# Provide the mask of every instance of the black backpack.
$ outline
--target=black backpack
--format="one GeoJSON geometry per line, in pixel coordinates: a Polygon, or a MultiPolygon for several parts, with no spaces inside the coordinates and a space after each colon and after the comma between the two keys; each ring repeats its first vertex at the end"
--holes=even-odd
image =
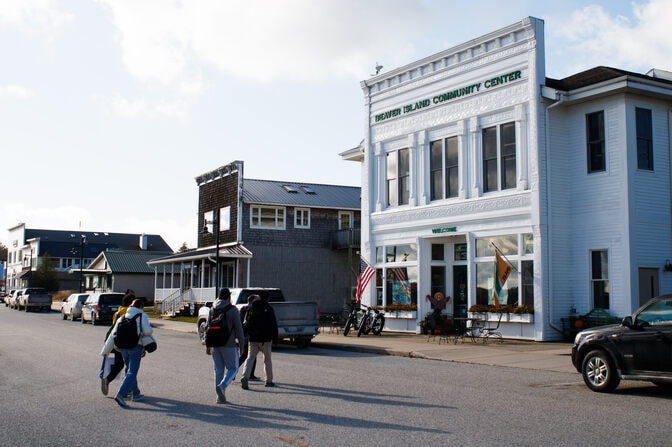
{"type": "Polygon", "coordinates": [[[208,347],[217,347],[224,346],[228,340],[231,332],[227,322],[226,315],[227,311],[234,305],[229,304],[223,309],[211,309],[205,332],[205,345],[208,347]]]}
{"type": "Polygon", "coordinates": [[[135,347],[139,342],[139,332],[137,326],[137,318],[143,314],[139,313],[131,318],[127,318],[124,314],[118,322],[114,343],[117,348],[128,349],[135,347]]]}
{"type": "Polygon", "coordinates": [[[263,342],[274,340],[277,336],[275,319],[273,309],[268,305],[261,306],[255,307],[254,306],[249,309],[246,318],[246,322],[245,326],[251,340],[256,341],[265,341],[263,342]]]}

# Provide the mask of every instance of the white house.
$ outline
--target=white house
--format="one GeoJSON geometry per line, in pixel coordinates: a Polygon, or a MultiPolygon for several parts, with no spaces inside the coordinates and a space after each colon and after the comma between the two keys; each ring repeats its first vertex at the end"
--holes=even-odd
{"type": "Polygon", "coordinates": [[[607,309],[614,316],[626,316],[651,297],[672,290],[671,195],[670,171],[672,84],[670,73],[654,70],[644,75],[601,66],[560,80],[545,77],[544,21],[532,17],[362,82],[368,127],[360,147],[341,153],[342,158],[361,162],[363,169],[361,251],[378,273],[365,292],[364,300],[376,305],[417,304],[417,312],[387,319],[386,328],[414,332],[431,306],[425,296],[440,291],[452,297],[446,312],[465,317],[470,306],[493,304],[495,250],[514,267],[500,295],[500,303],[533,307],[533,317],[501,323],[504,336],[542,341],[562,338],[563,321],[573,313],[584,314],[597,307],[607,309]]]}

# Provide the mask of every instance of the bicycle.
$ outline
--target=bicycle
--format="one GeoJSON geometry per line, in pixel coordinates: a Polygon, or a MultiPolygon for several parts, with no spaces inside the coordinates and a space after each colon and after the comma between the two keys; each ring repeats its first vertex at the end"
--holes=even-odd
{"type": "Polygon", "coordinates": [[[346,320],[345,325],[343,331],[343,335],[347,336],[351,329],[358,330],[360,329],[361,325],[364,320],[363,315],[361,304],[353,302],[351,306],[350,311],[346,320]]]}
{"type": "Polygon", "coordinates": [[[359,337],[363,334],[373,333],[375,335],[380,335],[384,326],[385,320],[384,313],[381,311],[365,305],[361,305],[361,307],[364,311],[357,336],[359,337]]]}

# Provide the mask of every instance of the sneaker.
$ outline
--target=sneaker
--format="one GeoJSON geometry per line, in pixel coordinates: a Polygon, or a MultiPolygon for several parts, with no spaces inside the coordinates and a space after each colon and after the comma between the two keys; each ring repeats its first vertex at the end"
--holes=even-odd
{"type": "Polygon", "coordinates": [[[105,378],[102,378],[101,381],[101,391],[103,395],[107,396],[109,391],[109,380],[105,378]]]}
{"type": "Polygon", "coordinates": [[[271,381],[267,381],[265,384],[265,387],[275,387],[275,383],[271,381]]]}
{"type": "Polygon", "coordinates": [[[132,395],[132,399],[134,402],[144,400],[145,396],[145,395],[142,394],[132,395]]]}
{"type": "Polygon", "coordinates": [[[226,403],[226,399],[224,390],[218,386],[216,386],[215,389],[216,389],[217,399],[216,403],[221,404],[226,403]]]}
{"type": "Polygon", "coordinates": [[[243,377],[241,379],[241,385],[242,389],[248,390],[249,389],[248,380],[247,378],[243,377]]]}
{"type": "Polygon", "coordinates": [[[121,395],[117,395],[114,399],[120,407],[127,407],[128,405],[125,400],[121,395]]]}
{"type": "Polygon", "coordinates": [[[249,379],[251,381],[260,381],[261,379],[259,377],[252,375],[251,375],[249,379]]]}

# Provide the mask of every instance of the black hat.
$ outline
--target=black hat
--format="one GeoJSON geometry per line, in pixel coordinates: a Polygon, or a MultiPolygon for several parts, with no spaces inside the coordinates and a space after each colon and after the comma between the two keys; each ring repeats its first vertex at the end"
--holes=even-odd
{"type": "Polygon", "coordinates": [[[219,293],[219,298],[222,299],[229,299],[231,295],[229,288],[222,288],[219,293]]]}

